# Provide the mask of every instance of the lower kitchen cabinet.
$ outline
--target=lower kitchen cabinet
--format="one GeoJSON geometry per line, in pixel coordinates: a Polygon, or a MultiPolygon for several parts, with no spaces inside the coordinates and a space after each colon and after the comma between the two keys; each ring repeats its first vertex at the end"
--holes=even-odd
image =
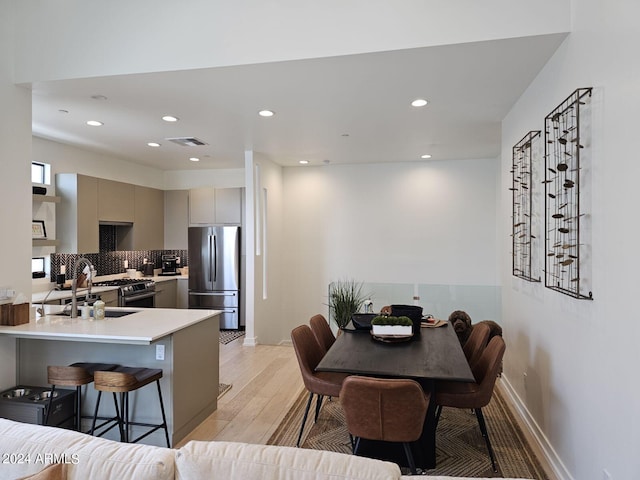
{"type": "Polygon", "coordinates": [[[188,281],[187,277],[182,279],[177,279],[177,308],[182,309],[189,309],[188,286],[188,281]]]}
{"type": "Polygon", "coordinates": [[[177,304],[177,300],[176,287],[177,280],[175,279],[166,281],[156,282],[155,287],[156,291],[155,306],[157,308],[176,308],[177,304]]]}

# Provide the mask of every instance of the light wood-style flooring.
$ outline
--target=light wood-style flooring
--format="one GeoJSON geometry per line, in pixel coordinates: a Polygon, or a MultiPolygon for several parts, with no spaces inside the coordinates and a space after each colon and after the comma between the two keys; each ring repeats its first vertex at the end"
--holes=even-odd
{"type": "Polygon", "coordinates": [[[293,347],[285,346],[260,345],[253,347],[244,347],[242,338],[225,345],[220,345],[220,382],[233,385],[231,389],[218,400],[218,409],[176,446],[177,449],[191,440],[203,440],[234,441],[258,444],[265,444],[278,426],[304,387],[293,347]]]}

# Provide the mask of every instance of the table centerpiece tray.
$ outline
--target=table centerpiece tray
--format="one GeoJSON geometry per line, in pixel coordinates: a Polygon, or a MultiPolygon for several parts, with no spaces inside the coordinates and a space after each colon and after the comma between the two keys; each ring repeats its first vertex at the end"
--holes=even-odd
{"type": "Polygon", "coordinates": [[[378,334],[374,334],[373,331],[370,331],[372,339],[379,342],[386,343],[401,343],[409,341],[413,338],[413,333],[404,335],[394,335],[378,334]]]}

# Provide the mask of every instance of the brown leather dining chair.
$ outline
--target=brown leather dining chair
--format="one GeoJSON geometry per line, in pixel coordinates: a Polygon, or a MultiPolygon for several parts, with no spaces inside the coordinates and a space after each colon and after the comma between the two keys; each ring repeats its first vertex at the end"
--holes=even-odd
{"type": "Polygon", "coordinates": [[[488,404],[491,399],[497,377],[505,350],[505,344],[502,336],[496,336],[491,339],[478,360],[472,367],[472,373],[477,381],[472,383],[458,382],[451,381],[447,382],[442,381],[436,383],[434,400],[437,406],[436,411],[436,427],[443,407],[452,407],[466,409],[473,409],[476,415],[481,432],[486,444],[490,457],[493,470],[497,472],[494,453],[490,441],[482,409],[488,404]]]}
{"type": "Polygon", "coordinates": [[[402,443],[412,475],[417,473],[410,444],[421,437],[430,397],[414,379],[386,379],[363,377],[354,375],[344,380],[340,396],[349,433],[355,438],[355,443],[352,443],[353,453],[357,455],[361,439],[402,443]]]}
{"type": "Polygon", "coordinates": [[[302,435],[314,394],[317,395],[315,414],[315,421],[317,421],[322,402],[324,396],[339,397],[343,381],[349,375],[344,373],[322,372],[315,372],[314,370],[324,355],[324,353],[321,348],[308,325],[301,325],[292,330],[291,337],[305,387],[309,392],[309,396],[296,445],[299,446],[302,435]]]}
{"type": "Polygon", "coordinates": [[[490,327],[484,323],[479,323],[474,326],[470,335],[463,347],[463,351],[470,366],[475,364],[486,347],[490,333],[490,327]]]}
{"type": "Polygon", "coordinates": [[[317,314],[310,318],[310,327],[314,336],[324,352],[328,351],[335,341],[335,337],[325,317],[321,314],[317,314]]]}

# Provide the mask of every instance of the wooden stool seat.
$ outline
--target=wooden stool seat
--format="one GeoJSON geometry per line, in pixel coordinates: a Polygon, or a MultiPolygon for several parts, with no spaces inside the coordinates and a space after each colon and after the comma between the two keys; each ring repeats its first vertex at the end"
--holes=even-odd
{"type": "Polygon", "coordinates": [[[133,367],[120,367],[109,371],[99,371],[95,372],[95,387],[97,390],[120,393],[133,391],[162,378],[163,374],[162,369],[139,368],[133,367]]]}
{"type": "Polygon", "coordinates": [[[114,369],[106,371],[94,371],[94,387],[98,392],[98,399],[96,403],[94,418],[94,425],[97,416],[102,392],[112,392],[114,397],[114,404],[120,430],[120,438],[122,442],[135,443],[159,429],[164,429],[167,446],[170,448],[170,442],[160,383],[163,373],[162,369],[119,366],[114,369]],[[129,421],[129,393],[137,390],[154,382],[156,382],[162,418],[162,424],[153,424],[129,421]],[[131,426],[150,427],[149,431],[131,441],[129,433],[131,426]],[[120,394],[119,406],[116,398],[116,393],[120,394]]]}
{"type": "Polygon", "coordinates": [[[67,366],[47,366],[47,382],[52,386],[44,424],[48,424],[49,414],[51,410],[55,390],[57,386],[71,386],[76,387],[76,403],[74,408],[75,412],[75,430],[81,431],[82,408],[81,391],[81,387],[94,381],[94,373],[98,370],[112,370],[119,366],[115,364],[78,362],[67,366]]]}

